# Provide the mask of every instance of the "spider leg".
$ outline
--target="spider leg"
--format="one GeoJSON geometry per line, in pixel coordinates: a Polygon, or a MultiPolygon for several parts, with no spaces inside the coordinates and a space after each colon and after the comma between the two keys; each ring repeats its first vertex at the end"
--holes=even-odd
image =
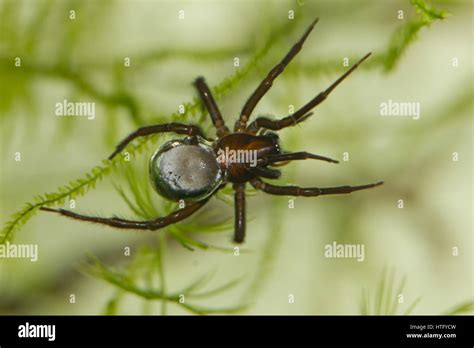
{"type": "Polygon", "coordinates": [[[206,108],[217,131],[218,138],[230,133],[230,131],[225,124],[220,111],[212,95],[212,94],[203,77],[199,77],[195,80],[194,84],[198,91],[202,101],[206,108]]]}
{"type": "Polygon", "coordinates": [[[166,123],[168,124],[163,124],[147,126],[142,127],[138,129],[129,135],[124,139],[117,145],[115,151],[107,158],[110,160],[123,150],[127,145],[137,137],[146,136],[157,133],[169,132],[173,132],[177,134],[182,134],[191,136],[196,135],[206,138],[202,130],[198,126],[181,124],[182,123],[166,123]]]}
{"type": "Polygon", "coordinates": [[[347,194],[355,191],[367,189],[375,187],[383,184],[383,181],[377,183],[357,186],[344,186],[321,188],[315,187],[307,188],[303,188],[296,186],[278,186],[269,184],[257,178],[256,178],[249,182],[253,187],[269,194],[276,195],[301,196],[306,197],[310,197],[322,195],[339,194],[347,194]]]}
{"type": "Polygon", "coordinates": [[[252,134],[256,134],[261,127],[273,130],[279,130],[289,126],[291,126],[303,121],[312,115],[308,113],[309,111],[325,100],[330,93],[365,60],[372,54],[368,53],[349,69],[324,91],[320,93],[309,102],[291,115],[279,120],[273,120],[263,117],[258,118],[247,127],[247,131],[252,134]]]}
{"type": "Polygon", "coordinates": [[[235,219],[234,226],[234,242],[238,243],[242,243],[245,237],[246,223],[245,185],[245,183],[239,183],[233,185],[234,191],[235,189],[234,200],[235,219]]]}
{"type": "Polygon", "coordinates": [[[245,129],[247,121],[255,107],[261,99],[271,87],[275,79],[283,72],[286,67],[302,48],[303,44],[319,19],[317,17],[311,24],[297,43],[295,43],[286,55],[267,75],[248,99],[241,112],[239,119],[235,125],[234,131],[241,131],[245,129]]]}
{"type": "Polygon", "coordinates": [[[281,172],[278,170],[270,168],[264,167],[251,167],[247,169],[252,173],[258,176],[265,177],[263,178],[275,179],[279,178],[281,176],[281,172]]]}
{"type": "Polygon", "coordinates": [[[117,228],[128,229],[134,229],[149,230],[153,231],[174,223],[178,222],[190,216],[204,205],[210,198],[206,199],[195,203],[190,204],[183,208],[177,210],[164,217],[157,218],[152,220],[144,221],[136,221],[128,220],[116,217],[109,218],[90,216],[83,215],[62,209],[55,209],[44,207],[39,208],[44,211],[54,212],[64,216],[79,220],[102,224],[117,228]]]}
{"type": "Polygon", "coordinates": [[[260,159],[257,162],[258,165],[265,165],[272,164],[280,162],[285,162],[295,160],[315,159],[324,161],[332,163],[339,163],[338,161],[330,158],[306,152],[296,152],[294,153],[286,153],[274,155],[270,155],[260,159]]]}
{"type": "MultiPolygon", "coordinates": [[[[254,134],[262,135],[270,131],[270,129],[265,128],[262,126],[258,129],[250,129],[250,125],[247,130],[249,133],[254,134]]],[[[311,112],[310,112],[309,113],[297,119],[292,118],[293,122],[293,126],[298,124],[304,121],[315,113],[311,112]]],[[[262,121],[258,121],[260,122],[277,121],[279,120],[273,120],[269,118],[263,116],[256,119],[262,121]]],[[[255,126],[252,126],[254,123],[253,121],[251,125],[253,128],[255,126]]]]}

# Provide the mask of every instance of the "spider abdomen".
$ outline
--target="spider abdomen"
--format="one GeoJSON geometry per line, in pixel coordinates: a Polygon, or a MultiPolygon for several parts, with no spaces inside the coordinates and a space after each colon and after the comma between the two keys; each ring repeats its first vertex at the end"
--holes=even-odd
{"type": "Polygon", "coordinates": [[[279,154],[280,150],[278,142],[278,136],[272,132],[262,136],[253,135],[246,133],[235,133],[224,136],[215,143],[214,148],[218,162],[228,182],[235,183],[243,183],[255,178],[255,174],[250,170],[257,165],[257,161],[269,155],[279,154]]]}
{"type": "Polygon", "coordinates": [[[177,201],[181,199],[190,200],[200,200],[206,198],[216,190],[222,182],[222,172],[213,152],[212,147],[203,140],[196,138],[185,138],[187,139],[169,141],[159,148],[151,158],[149,168],[150,178],[155,189],[160,195],[171,200],[177,201]]]}

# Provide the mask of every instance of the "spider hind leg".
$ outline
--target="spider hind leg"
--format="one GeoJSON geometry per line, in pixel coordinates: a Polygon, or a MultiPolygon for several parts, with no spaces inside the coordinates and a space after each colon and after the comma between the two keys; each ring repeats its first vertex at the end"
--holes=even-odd
{"type": "Polygon", "coordinates": [[[41,207],[40,210],[57,213],[64,216],[78,220],[107,225],[112,227],[126,229],[137,229],[154,231],[180,221],[188,217],[205,205],[209,198],[195,203],[190,204],[183,208],[177,210],[164,217],[157,218],[152,220],[144,221],[136,221],[124,219],[116,217],[107,218],[94,216],[89,216],[80,214],[63,209],[56,209],[45,207],[41,207]]]}

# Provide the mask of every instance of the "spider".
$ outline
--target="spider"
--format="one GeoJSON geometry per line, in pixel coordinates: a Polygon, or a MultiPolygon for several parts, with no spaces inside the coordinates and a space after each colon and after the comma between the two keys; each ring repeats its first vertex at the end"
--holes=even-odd
{"type": "Polygon", "coordinates": [[[242,243],[245,237],[246,223],[246,204],[245,193],[246,183],[250,183],[256,189],[272,195],[284,195],[309,197],[334,194],[345,194],[378,186],[384,182],[355,186],[320,187],[276,186],[261,179],[277,179],[282,173],[274,167],[296,160],[312,159],[335,163],[339,162],[330,158],[306,152],[284,152],[280,149],[278,135],[274,132],[303,122],[312,115],[311,110],[325,100],[329,94],[372,53],[367,54],[341,76],[331,85],[291,115],[275,120],[260,116],[247,126],[250,115],[260,100],[272,86],[273,82],[302,48],[303,44],[318,21],[316,18],[282,60],[272,68],[244,105],[232,133],[226,125],[210,90],[203,77],[197,77],[194,84],[216,130],[217,140],[208,139],[199,126],[177,123],[160,124],[141,127],[121,141],[108,159],[115,157],[131,142],[136,138],[158,133],[169,132],[186,136],[185,138],[172,140],[164,144],[152,155],[149,165],[149,172],[152,185],[159,195],[167,199],[175,201],[184,200],[185,206],[166,216],[147,221],[135,221],[114,217],[109,218],[83,215],[66,210],[41,207],[45,211],[55,212],[68,217],[124,229],[156,230],[185,219],[203,207],[216,192],[228,184],[233,185],[235,218],[233,242],[242,243]]]}

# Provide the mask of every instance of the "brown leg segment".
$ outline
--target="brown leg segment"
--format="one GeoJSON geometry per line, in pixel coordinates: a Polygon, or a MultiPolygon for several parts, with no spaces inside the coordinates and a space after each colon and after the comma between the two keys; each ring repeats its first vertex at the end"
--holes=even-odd
{"type": "Polygon", "coordinates": [[[249,171],[254,174],[261,177],[272,179],[277,179],[281,176],[281,172],[278,170],[266,167],[260,167],[256,166],[258,167],[252,167],[248,168],[249,171]]]}
{"type": "Polygon", "coordinates": [[[117,228],[128,229],[132,229],[149,230],[153,231],[180,221],[190,216],[203,206],[210,199],[206,199],[201,201],[187,205],[185,208],[179,209],[166,216],[152,220],[146,221],[136,221],[128,220],[116,217],[108,218],[89,216],[79,214],[63,209],[55,209],[44,207],[39,208],[44,211],[54,212],[64,216],[79,220],[102,224],[117,228]]]}
{"type": "Polygon", "coordinates": [[[258,118],[248,126],[247,131],[252,134],[256,134],[260,128],[264,128],[272,130],[278,130],[297,124],[310,116],[309,111],[325,100],[330,93],[349,75],[365,60],[372,54],[368,53],[340,77],[329,87],[324,91],[320,93],[308,103],[291,115],[279,120],[272,120],[264,117],[258,118]]]}
{"type": "Polygon", "coordinates": [[[281,162],[296,160],[315,159],[324,161],[332,163],[339,163],[338,161],[330,158],[306,152],[296,152],[294,153],[287,153],[275,155],[270,155],[258,160],[257,163],[259,165],[266,165],[281,162]]]}
{"type": "Polygon", "coordinates": [[[119,153],[132,141],[137,137],[146,136],[157,133],[169,132],[173,132],[177,134],[182,134],[191,136],[196,135],[206,138],[202,130],[198,126],[188,125],[177,123],[168,123],[166,124],[154,125],[142,127],[133,132],[118,144],[114,152],[110,155],[108,159],[112,159],[114,157],[119,153]]]}
{"type": "Polygon", "coordinates": [[[203,77],[199,77],[195,80],[194,84],[198,91],[202,101],[206,108],[217,131],[217,136],[222,137],[230,132],[226,126],[223,119],[220,111],[212,95],[212,94],[203,77]]]}
{"type": "Polygon", "coordinates": [[[245,239],[246,219],[246,215],[245,210],[246,212],[245,189],[245,183],[241,184],[234,184],[233,187],[235,191],[234,198],[235,220],[234,227],[235,225],[234,236],[234,242],[238,243],[242,243],[245,239]]]}
{"type": "Polygon", "coordinates": [[[383,184],[383,182],[379,182],[372,184],[363,185],[357,186],[343,186],[323,188],[314,187],[310,188],[303,188],[296,186],[279,186],[268,184],[257,178],[250,182],[253,187],[269,194],[278,195],[298,196],[309,197],[317,196],[321,195],[340,194],[347,194],[355,191],[367,189],[375,187],[383,184]]]}
{"type": "Polygon", "coordinates": [[[317,17],[311,24],[297,43],[293,45],[293,46],[280,63],[277,64],[268,74],[249,98],[243,108],[241,112],[239,120],[236,122],[234,131],[243,131],[246,127],[246,123],[255,107],[261,99],[271,87],[275,79],[283,72],[285,68],[301,49],[304,42],[312,30],[319,19],[317,17]]]}

